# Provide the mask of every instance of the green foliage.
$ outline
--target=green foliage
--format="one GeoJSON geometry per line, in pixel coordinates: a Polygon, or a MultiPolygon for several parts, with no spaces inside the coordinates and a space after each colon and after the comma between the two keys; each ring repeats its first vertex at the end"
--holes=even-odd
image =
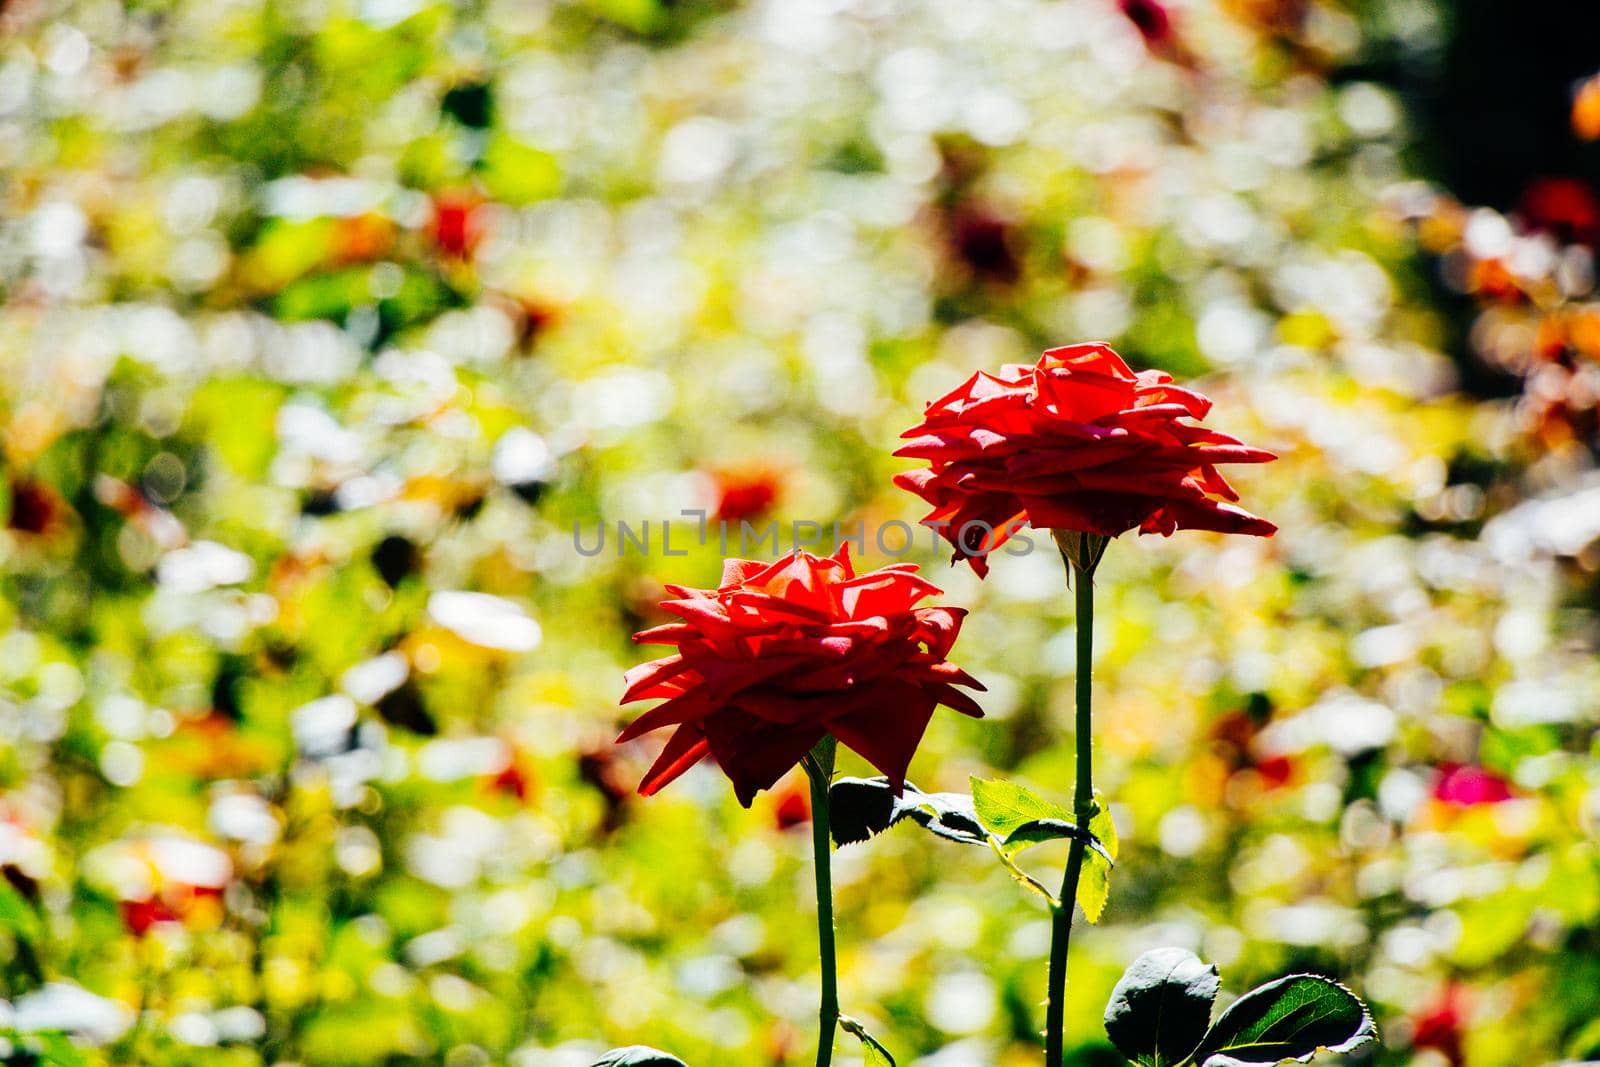
{"type": "Polygon", "coordinates": [[[934,835],[962,843],[984,843],[986,839],[974,813],[971,798],[955,793],[926,794],[907,781],[901,795],[897,796],[888,780],[882,777],[867,779],[845,777],[834,780],[830,788],[830,828],[835,843],[841,846],[862,842],[905,819],[910,819],[934,835]]]}
{"type": "Polygon", "coordinates": [[[1166,948],[1147,951],[1132,963],[1114,987],[1104,1015],[1107,1034],[1125,1057],[1143,1067],[1174,1067],[1187,1061],[1209,1029],[1213,1003],[1221,987],[1217,967],[1204,963],[1184,949],[1166,948]]]}
{"type": "MultiPolygon", "coordinates": [[[[1114,824],[1103,796],[1095,792],[1096,811],[1086,832],[1079,829],[1070,812],[1015,783],[1002,780],[985,780],[974,777],[971,782],[976,813],[985,828],[995,836],[1010,868],[1009,856],[1045,841],[1069,839],[1082,840],[1087,848],[1076,899],[1090,923],[1099,922],[1109,896],[1109,873],[1115,863],[1118,843],[1114,824]]],[[[1013,874],[1029,888],[1038,888],[1013,866],[1013,874]]]]}
{"type": "Polygon", "coordinates": [[[985,828],[1002,839],[1007,839],[1019,829],[1043,820],[1071,825],[1074,816],[1068,810],[1041,797],[1025,787],[1005,780],[988,780],[975,777],[971,781],[972,795],[977,816],[985,828]]]}
{"type": "Polygon", "coordinates": [[[1095,794],[1096,812],[1089,822],[1090,841],[1098,842],[1098,847],[1093,848],[1085,855],[1085,863],[1078,889],[1077,900],[1089,922],[1099,922],[1109,898],[1110,890],[1110,873],[1117,857],[1119,845],[1114,822],[1104,797],[1097,790],[1095,794]]]}
{"type": "Polygon", "coordinates": [[[848,1033],[857,1038],[861,1045],[865,1067],[896,1067],[895,1060],[881,1042],[865,1029],[859,1021],[849,1016],[840,1016],[839,1026],[848,1033]]]}
{"type": "Polygon", "coordinates": [[[480,163],[480,173],[486,189],[495,199],[511,205],[522,206],[553,196],[559,191],[561,180],[560,165],[555,156],[501,135],[491,136],[480,163]]]}
{"type": "MultiPolygon", "coordinates": [[[[1380,1067],[1433,1058],[1508,1067],[1595,1054],[1600,869],[1593,835],[1598,586],[1587,505],[1594,462],[1592,294],[1583,282],[1593,240],[1424,192],[1410,107],[1456,22],[1443,5],[1311,4],[1304,20],[1220,0],[1171,5],[1172,35],[1147,42],[1116,4],[740,4],[730,0],[0,3],[0,999],[18,1062],[147,1065],[582,1063],[608,1038],[665,1046],[706,1065],[799,1058],[810,1010],[793,999],[815,967],[803,784],[785,780],[746,811],[698,770],[649,800],[634,795],[654,742],[617,746],[619,690],[665,583],[715,584],[724,554],[777,555],[783,545],[693,544],[694,519],[674,518],[674,555],[578,556],[571,525],[676,517],[759,467],[773,491],[751,522],[866,523],[869,566],[894,562],[871,542],[879,526],[968,616],[953,657],[989,686],[983,721],[935,715],[900,798],[879,778],[841,778],[832,792],[838,858],[842,986],[901,1060],[1036,1063],[1046,926],[1006,879],[1049,901],[1072,843],[1087,850],[1076,904],[1103,926],[1073,935],[1066,1062],[1106,1064],[1099,1013],[1140,930],[1180,928],[1227,948],[1242,979],[1313,969],[1345,977],[1394,1040],[1358,1054],[1380,1067]],[[1090,336],[1205,386],[1217,425],[1281,454],[1237,482],[1244,503],[1283,527],[1260,544],[1203,534],[1117,538],[1096,576],[1095,771],[1127,834],[1120,845],[1104,798],[1086,827],[1060,802],[1072,795],[1070,602],[1047,534],[978,583],[932,545],[891,449],[928,400],[980,370],[1090,336]],[[485,593],[495,608],[452,618],[436,594],[485,593]],[[1382,84],[1389,62],[1408,73],[1404,97],[1382,84]],[[1452,793],[1452,767],[1487,776],[1452,793]]],[[[1560,89],[1537,120],[1565,129],[1565,86],[1590,71],[1551,71],[1560,89]]]]}
{"type": "Polygon", "coordinates": [[[1243,1067],[1287,1061],[1309,1062],[1318,1051],[1346,1053],[1377,1039],[1374,1024],[1364,1004],[1343,985],[1318,975],[1292,975],[1266,984],[1242,996],[1222,1013],[1195,1051],[1194,1058],[1204,1067],[1243,1067]]]}
{"type": "Polygon", "coordinates": [[[1211,1024],[1211,1010],[1221,985],[1217,970],[1183,949],[1167,948],[1148,951],[1131,964],[1111,992],[1104,1019],[1106,1031],[1123,1056],[1142,1067],[1178,1067],[1191,1062],[1199,1067],[1251,1067],[1291,1061],[1308,1062],[1320,1051],[1347,1053],[1376,1040],[1376,1028],[1364,1004],[1340,983],[1317,975],[1292,975],[1263,985],[1238,998],[1211,1024]]]}

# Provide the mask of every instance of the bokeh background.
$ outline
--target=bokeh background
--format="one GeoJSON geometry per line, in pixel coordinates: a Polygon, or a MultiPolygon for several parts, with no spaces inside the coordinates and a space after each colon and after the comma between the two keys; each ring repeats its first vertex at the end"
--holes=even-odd
{"type": "MultiPolygon", "coordinates": [[[[1097,770],[1124,843],[1104,923],[1075,937],[1068,1022],[1074,1065],[1114,1064],[1098,1022],[1111,982],[1140,950],[1183,944],[1222,966],[1226,991],[1299,967],[1339,976],[1368,997],[1386,1040],[1358,1063],[1506,1067],[1600,1058],[1600,761],[1600,474],[1600,305],[1594,297],[1600,119],[1596,11],[1559,0],[457,0],[6,0],[0,12],[0,867],[0,1050],[7,1063],[584,1065],[604,1047],[645,1041],[702,1067],[795,1064],[809,1057],[816,985],[806,803],[798,776],[743,811],[710,766],[647,801],[631,795],[654,742],[614,747],[621,677],[667,581],[714,584],[720,555],[678,519],[673,559],[660,553],[660,522],[688,507],[751,523],[915,521],[920,503],[890,485],[895,440],[928,400],[969,374],[1068,341],[1098,338],[1215,396],[1214,423],[1283,456],[1237,477],[1247,506],[1282,525],[1275,540],[1123,537],[1100,570],[1097,770]],[[651,520],[652,553],[575,552],[572,526],[651,520]]],[[[986,856],[902,828],[837,857],[844,1000],[907,1065],[971,1067],[1036,1063],[1047,918],[986,856]]],[[[1071,608],[1052,552],[1002,558],[981,585],[921,537],[913,554],[972,615],[953,658],[990,684],[985,722],[938,714],[912,775],[927,790],[1001,773],[1063,797],[1070,791],[1071,608]]]]}

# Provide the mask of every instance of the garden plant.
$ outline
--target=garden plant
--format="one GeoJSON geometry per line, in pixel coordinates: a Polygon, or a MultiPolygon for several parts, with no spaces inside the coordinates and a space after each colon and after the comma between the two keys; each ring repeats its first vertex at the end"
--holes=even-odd
{"type": "Polygon", "coordinates": [[[1600,6],[1448,0],[6,0],[0,3],[0,1062],[75,1067],[561,1067],[678,1061],[693,1066],[1103,1067],[1300,1060],[1354,1067],[1543,1067],[1600,1062],[1600,60],[1600,6]]]}
{"type": "MultiPolygon", "coordinates": [[[[630,671],[624,701],[665,698],[622,733],[619,743],[664,726],[674,730],[638,790],[649,796],[707,755],[714,756],[744,806],[800,763],[810,781],[821,985],[817,1066],[831,1064],[837,1025],[860,1038],[869,1064],[894,1064],[889,1051],[856,1020],[839,1012],[831,874],[831,844],[854,844],[907,818],[946,840],[987,846],[1018,882],[1042,898],[1052,914],[1043,1055],[1048,1067],[1063,1064],[1068,955],[1075,907],[1092,923],[1105,910],[1118,841],[1106,801],[1093,787],[1092,681],[1095,571],[1114,539],[1131,530],[1168,535],[1185,528],[1271,537],[1276,527],[1234,505],[1239,496],[1215,468],[1222,462],[1270,462],[1274,455],[1198,424],[1212,404],[1159,370],[1137,374],[1106,344],[1085,344],[1047,350],[1033,367],[1015,365],[975,376],[932,404],[897,455],[929,460],[932,468],[896,477],[934,508],[924,519],[982,577],[991,554],[1022,526],[1047,529],[1058,547],[1076,603],[1075,779],[1071,809],[1006,780],[973,778],[971,795],[922,792],[905,780],[910,761],[938,703],[981,718],[979,704],[952,686],[983,687],[947,659],[966,613],[958,608],[912,608],[920,598],[941,592],[904,564],[857,576],[845,545],[829,560],[801,551],[772,564],[729,559],[716,591],[671,587],[662,609],[684,620],[638,633],[636,642],[676,645],[680,651],[630,671]],[[1019,866],[1015,856],[1032,845],[1070,841],[1059,893],[1019,866]],[[880,778],[834,780],[835,754],[841,741],[884,773],[880,778]]],[[[1210,1026],[1218,973],[1181,948],[1143,954],[1123,974],[1106,1009],[1106,1030],[1119,1051],[1143,1067],[1227,1067],[1309,1060],[1320,1050],[1351,1052],[1376,1036],[1367,1008],[1334,979],[1305,973],[1275,980],[1244,995],[1210,1026]]],[[[608,1052],[596,1065],[682,1062],[645,1046],[608,1052]]]]}

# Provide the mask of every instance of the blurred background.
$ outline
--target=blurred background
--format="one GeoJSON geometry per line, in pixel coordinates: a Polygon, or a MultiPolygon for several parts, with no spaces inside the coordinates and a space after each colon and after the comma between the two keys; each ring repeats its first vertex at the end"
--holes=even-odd
{"type": "MultiPolygon", "coordinates": [[[[1099,572],[1097,770],[1124,844],[1105,921],[1075,937],[1068,1020],[1073,1065],[1116,1064],[1099,1024],[1110,983],[1144,948],[1182,944],[1221,966],[1228,992],[1296,968],[1338,975],[1369,999],[1386,1039],[1361,1064],[1510,1067],[1600,1058],[1600,771],[1592,731],[1600,710],[1600,316],[1593,251],[1600,238],[1600,8],[1548,0],[156,0],[5,0],[0,16],[0,1046],[5,1063],[586,1065],[601,1048],[644,1041],[700,1067],[797,1064],[809,1058],[816,982],[806,798],[798,775],[743,811],[709,765],[647,802],[631,795],[659,740],[615,747],[621,677],[667,581],[714,585],[721,555],[678,519],[673,556],[576,552],[572,533],[702,509],[732,521],[914,522],[921,502],[891,487],[893,446],[927,401],[968,375],[1067,341],[1101,339],[1212,394],[1215,424],[1283,457],[1237,476],[1245,504],[1283,527],[1276,539],[1122,538],[1099,572]]],[[[970,1067],[1036,1063],[1047,917],[985,854],[899,829],[837,857],[843,1000],[907,1065],[970,1067]]],[[[1002,556],[981,585],[920,536],[913,555],[972,616],[952,658],[989,683],[984,722],[939,713],[912,771],[925,790],[1000,772],[1062,797],[1070,790],[1071,610],[1054,555],[1002,556]]]]}

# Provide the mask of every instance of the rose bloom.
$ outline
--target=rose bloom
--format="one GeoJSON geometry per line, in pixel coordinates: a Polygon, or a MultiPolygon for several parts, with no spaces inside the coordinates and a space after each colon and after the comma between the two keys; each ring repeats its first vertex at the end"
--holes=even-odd
{"type": "Polygon", "coordinates": [[[618,737],[618,744],[660,728],[677,727],[638,788],[643,795],[654,794],[709,753],[733,782],[739,802],[748,808],[757,791],[771,787],[829,733],[865,758],[901,789],[910,760],[938,703],[978,718],[982,709],[956,686],[984,690],[981,684],[946,659],[966,613],[962,608],[914,606],[940,590],[918,574],[915,564],[897,564],[857,576],[845,544],[829,559],[799,551],[774,563],[729,559],[716,591],[667,586],[672,596],[661,608],[683,620],[635,634],[638,643],[676,645],[678,652],[628,671],[622,703],[665,697],[665,702],[641,715],[618,737]]]}
{"type": "Polygon", "coordinates": [[[902,435],[912,440],[894,454],[929,461],[931,467],[896,475],[896,483],[923,498],[932,508],[922,523],[935,527],[982,576],[987,572],[986,556],[1024,526],[1114,537],[1130,529],[1166,535],[1183,528],[1269,536],[1277,527],[1233,504],[1239,497],[1215,467],[1222,462],[1260,463],[1276,456],[1185,420],[1203,418],[1212,404],[1203,395],[1173,385],[1170,375],[1159,371],[1133,372],[1108,345],[1081,344],[1045,351],[1035,366],[1006,365],[997,376],[979,371],[957,389],[928,405],[923,422],[902,435]]]}

